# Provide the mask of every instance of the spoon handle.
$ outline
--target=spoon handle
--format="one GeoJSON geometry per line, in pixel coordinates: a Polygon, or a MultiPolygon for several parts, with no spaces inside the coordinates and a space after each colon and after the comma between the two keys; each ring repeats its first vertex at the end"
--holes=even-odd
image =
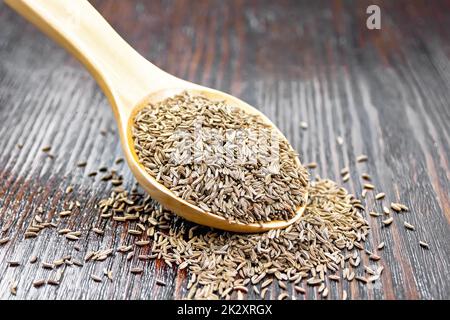
{"type": "Polygon", "coordinates": [[[121,113],[121,111],[129,112],[129,110],[117,110],[124,108],[133,108],[162,78],[170,79],[169,75],[146,60],[124,40],[115,31],[87,0],[4,0],[7,4],[70,52],[87,68],[96,80],[114,107],[114,111],[121,113]]]}

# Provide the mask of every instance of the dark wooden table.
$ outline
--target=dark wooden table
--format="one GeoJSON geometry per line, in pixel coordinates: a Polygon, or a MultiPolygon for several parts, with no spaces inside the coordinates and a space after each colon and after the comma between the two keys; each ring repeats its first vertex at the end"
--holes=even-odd
{"type": "MultiPolygon", "coordinates": [[[[382,257],[385,270],[379,284],[366,288],[354,282],[335,285],[338,292],[345,287],[351,299],[431,299],[450,298],[450,143],[450,1],[123,1],[106,1],[93,3],[118,32],[144,56],[165,70],[177,76],[234,94],[260,109],[277,124],[300,153],[304,162],[318,161],[317,174],[341,181],[339,170],[348,164],[353,178],[344,186],[357,194],[361,193],[360,173],[367,172],[372,175],[374,184],[386,192],[392,201],[400,200],[411,208],[410,212],[396,216],[391,228],[381,228],[378,220],[367,217],[372,227],[370,243],[387,242],[382,257]],[[381,7],[381,30],[367,30],[366,25],[366,7],[374,2],[381,7]],[[355,164],[355,155],[366,153],[370,160],[367,164],[355,164]],[[403,226],[404,220],[414,224],[417,231],[408,231],[403,226]],[[429,242],[430,250],[419,248],[419,240],[429,242]],[[306,131],[299,127],[300,120],[309,123],[306,131]],[[337,143],[336,136],[343,136],[343,146],[337,143]]],[[[185,293],[186,275],[157,261],[148,262],[145,273],[137,281],[122,258],[109,259],[102,264],[89,264],[82,268],[66,267],[60,287],[33,288],[31,281],[54,272],[26,262],[32,254],[49,261],[67,254],[82,256],[90,249],[119,243],[126,236],[121,227],[112,225],[104,238],[90,236],[81,240],[82,250],[78,252],[54,231],[46,231],[35,239],[24,239],[23,233],[40,205],[50,215],[59,211],[68,200],[80,199],[82,212],[69,220],[68,225],[87,230],[98,217],[97,201],[109,194],[110,187],[86,174],[102,165],[114,166],[123,173],[128,189],[135,183],[125,164],[114,165],[114,160],[122,155],[112,113],[105,98],[94,81],[78,62],[5,5],[0,3],[0,228],[8,229],[0,237],[10,236],[12,241],[0,247],[0,299],[157,299],[182,297],[185,293]],[[101,273],[104,267],[114,271],[115,281],[98,284],[88,279],[91,272],[101,273]],[[165,278],[169,285],[165,287],[155,285],[155,275],[165,278]],[[17,297],[10,294],[9,286],[13,280],[18,281],[17,297]],[[40,150],[47,145],[52,145],[53,160],[40,150]],[[14,268],[6,265],[11,260],[21,261],[22,265],[14,268]],[[87,167],[79,168],[75,165],[82,160],[87,160],[87,167]],[[65,188],[74,185],[75,191],[66,195],[65,188]]],[[[319,297],[313,289],[308,289],[307,300],[319,297]]],[[[330,298],[340,298],[332,292],[330,298]]]]}

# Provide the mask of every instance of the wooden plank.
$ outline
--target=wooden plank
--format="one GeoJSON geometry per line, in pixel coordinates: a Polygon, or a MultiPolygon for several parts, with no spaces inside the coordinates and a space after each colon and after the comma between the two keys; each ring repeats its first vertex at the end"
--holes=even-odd
{"type": "MultiPolygon", "coordinates": [[[[362,187],[361,174],[368,171],[376,188],[387,193],[386,202],[401,201],[411,208],[411,212],[396,216],[391,228],[381,228],[378,220],[368,217],[373,231],[367,245],[372,246],[387,242],[382,254],[384,269],[381,283],[366,288],[356,282],[332,284],[329,299],[339,299],[344,288],[352,299],[441,299],[450,297],[450,172],[449,168],[450,148],[450,100],[449,53],[449,1],[418,2],[406,1],[279,1],[151,1],[147,2],[106,0],[93,3],[110,23],[138,50],[158,66],[180,77],[232,93],[260,109],[278,125],[299,152],[304,162],[316,161],[319,165],[312,173],[342,182],[339,172],[345,165],[351,167],[352,179],[343,186],[359,195],[362,187]],[[368,31],[365,26],[365,8],[376,2],[382,9],[382,31],[368,31]],[[356,163],[356,156],[363,153],[369,156],[368,163],[356,163]],[[408,231],[402,226],[405,220],[416,226],[416,232],[408,231]],[[422,250],[418,244],[419,239],[430,243],[430,251],[422,250]],[[308,123],[307,131],[300,128],[300,120],[308,123]],[[343,136],[343,146],[337,143],[336,136],[343,136]]],[[[122,156],[113,116],[106,100],[91,77],[74,59],[5,6],[0,4],[0,228],[8,228],[0,236],[10,236],[12,241],[0,246],[0,299],[171,299],[185,296],[187,275],[158,261],[126,263],[124,255],[119,254],[101,263],[88,263],[83,268],[65,267],[60,286],[32,287],[32,281],[56,275],[56,271],[40,268],[41,261],[52,261],[70,253],[81,261],[89,250],[106,249],[131,240],[126,234],[126,226],[99,220],[96,202],[109,194],[110,186],[86,174],[104,165],[116,168],[123,174],[126,188],[132,189],[134,181],[125,164],[114,165],[114,160],[122,156]],[[52,230],[45,230],[37,239],[23,239],[23,233],[41,206],[49,218],[66,208],[69,201],[79,199],[83,207],[72,216],[61,220],[62,225],[82,231],[80,252],[73,249],[74,244],[52,230]],[[91,274],[101,275],[104,267],[113,271],[114,282],[107,280],[97,283],[90,279],[91,274]],[[93,224],[106,229],[104,237],[87,234],[93,224]],[[130,275],[130,268],[138,265],[146,267],[143,275],[130,275]],[[12,296],[9,290],[10,282],[18,281],[17,296],[12,296]],[[41,149],[50,144],[54,159],[49,158],[41,149]],[[5,263],[17,259],[22,265],[12,268],[5,263]],[[33,254],[40,257],[35,265],[27,261],[33,254]],[[156,279],[164,279],[168,286],[157,286],[156,279]],[[70,185],[75,189],[70,195],[63,192],[70,185]],[[85,168],[75,166],[80,161],[88,161],[85,168]]],[[[319,299],[315,289],[307,288],[305,299],[319,299]]],[[[275,298],[279,294],[274,286],[271,296],[275,298]]],[[[256,298],[250,289],[249,298],[256,298]]]]}

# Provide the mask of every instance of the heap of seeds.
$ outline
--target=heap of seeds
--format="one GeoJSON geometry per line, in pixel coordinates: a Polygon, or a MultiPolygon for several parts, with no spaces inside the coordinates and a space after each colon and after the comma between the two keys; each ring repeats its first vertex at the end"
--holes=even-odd
{"type": "Polygon", "coordinates": [[[191,275],[188,287],[187,298],[229,298],[235,290],[248,290],[245,286],[251,282],[263,299],[267,291],[267,287],[275,278],[282,289],[287,289],[285,282],[290,282],[298,288],[298,292],[305,291],[297,285],[306,278],[309,285],[321,287],[324,297],[328,294],[326,278],[329,274],[334,281],[340,280],[336,273],[343,269],[349,262],[354,267],[358,266],[360,260],[357,251],[363,249],[363,243],[369,230],[368,224],[354,205],[361,203],[356,198],[330,180],[319,179],[312,182],[308,189],[310,196],[305,213],[298,222],[282,230],[273,230],[260,234],[233,234],[195,225],[180,219],[159,207],[149,196],[136,192],[130,194],[126,191],[112,192],[110,198],[101,200],[99,205],[103,214],[111,212],[116,216],[138,217],[139,224],[146,227],[145,238],[151,240],[152,249],[147,258],[163,259],[168,265],[178,265],[180,269],[188,268],[191,275]]]}
{"type": "Polygon", "coordinates": [[[183,93],[153,105],[149,105],[139,111],[135,117],[132,132],[135,150],[141,163],[148,173],[178,196],[208,212],[214,213],[232,221],[239,221],[245,223],[254,223],[275,220],[287,220],[295,215],[296,209],[306,203],[305,189],[308,184],[308,173],[298,160],[298,156],[285,138],[273,130],[257,115],[252,115],[242,110],[226,104],[222,101],[212,101],[204,97],[183,93]]]}

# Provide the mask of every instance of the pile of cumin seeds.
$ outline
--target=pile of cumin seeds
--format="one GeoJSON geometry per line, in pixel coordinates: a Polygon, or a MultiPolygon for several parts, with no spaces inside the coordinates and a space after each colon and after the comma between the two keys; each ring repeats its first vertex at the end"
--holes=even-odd
{"type": "Polygon", "coordinates": [[[249,284],[253,284],[253,290],[260,294],[261,298],[267,298],[268,285],[273,281],[290,297],[306,292],[299,285],[303,281],[323,292],[324,297],[328,296],[328,275],[332,281],[338,281],[340,271],[345,270],[353,274],[346,281],[352,281],[360,262],[359,253],[369,231],[368,224],[354,205],[360,202],[352,195],[332,181],[319,178],[308,187],[310,196],[305,214],[298,222],[283,230],[274,230],[260,234],[239,234],[224,232],[192,224],[165,211],[149,197],[139,192],[112,192],[111,197],[100,201],[99,206],[103,213],[112,212],[116,215],[138,215],[139,222],[146,227],[145,238],[150,239],[151,251],[149,258],[162,259],[169,265],[177,265],[179,269],[188,269],[190,278],[187,287],[186,297],[196,299],[230,299],[249,284]]]}
{"type": "Polygon", "coordinates": [[[193,96],[185,92],[141,109],[135,117],[132,132],[136,154],[146,171],[178,196],[204,210],[221,216],[231,221],[238,221],[244,223],[255,223],[276,220],[288,220],[294,216],[297,208],[304,205],[306,201],[305,191],[308,184],[308,173],[298,160],[298,156],[286,139],[272,129],[257,115],[253,115],[219,101],[213,101],[201,96],[193,96]]]}

